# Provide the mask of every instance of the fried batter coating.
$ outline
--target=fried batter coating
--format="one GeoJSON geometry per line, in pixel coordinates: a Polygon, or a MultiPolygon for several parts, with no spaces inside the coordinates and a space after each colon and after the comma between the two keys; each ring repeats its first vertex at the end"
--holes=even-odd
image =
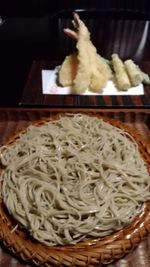
{"type": "Polygon", "coordinates": [[[59,82],[62,86],[66,87],[64,86],[73,86],[73,82],[75,78],[77,73],[78,63],[77,55],[75,54],[71,54],[73,55],[66,56],[66,57],[59,71],[59,82]]]}
{"type": "Polygon", "coordinates": [[[129,78],[125,69],[124,63],[123,62],[118,55],[119,54],[112,54],[112,61],[115,73],[115,75],[117,86],[119,90],[124,91],[128,90],[131,86],[131,84],[129,78]]]}
{"type": "MultiPolygon", "coordinates": [[[[111,71],[109,67],[105,61],[101,56],[97,54],[97,51],[90,39],[90,33],[87,28],[83,22],[79,17],[78,14],[74,13],[74,17],[73,24],[76,31],[73,31],[69,29],[65,29],[64,32],[69,36],[77,41],[76,47],[77,49],[77,58],[78,62],[76,75],[72,82],[73,86],[73,89],[76,93],[81,94],[85,92],[88,88],[93,91],[95,92],[99,92],[105,87],[107,82],[111,77],[112,76],[111,71]]],[[[61,79],[60,83],[63,85],[64,84],[61,74],[61,79]]],[[[63,70],[66,74],[65,70],[63,70]]],[[[65,69],[65,64],[64,67],[65,69]]]]}

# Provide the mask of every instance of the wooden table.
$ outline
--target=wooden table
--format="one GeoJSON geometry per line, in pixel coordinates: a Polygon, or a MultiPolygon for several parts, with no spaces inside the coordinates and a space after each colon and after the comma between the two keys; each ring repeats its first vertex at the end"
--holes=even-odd
{"type": "MultiPolygon", "coordinates": [[[[98,109],[85,109],[69,108],[65,109],[57,108],[54,109],[50,108],[15,108],[11,109],[7,108],[3,109],[1,107],[0,112],[0,145],[4,145],[7,140],[16,132],[26,127],[37,120],[45,118],[59,112],[85,112],[83,113],[91,112],[94,114],[98,113],[105,117],[112,118],[119,120],[123,122],[141,134],[143,138],[150,141],[150,109],[98,109]]],[[[146,267],[150,267],[150,235],[137,246],[137,248],[122,258],[108,265],[108,267],[140,267],[138,266],[146,267]]],[[[9,252],[9,248],[7,248],[3,245],[1,239],[0,256],[0,267],[7,267],[9,266],[14,267],[25,267],[34,266],[33,264],[24,262],[9,252]]]]}

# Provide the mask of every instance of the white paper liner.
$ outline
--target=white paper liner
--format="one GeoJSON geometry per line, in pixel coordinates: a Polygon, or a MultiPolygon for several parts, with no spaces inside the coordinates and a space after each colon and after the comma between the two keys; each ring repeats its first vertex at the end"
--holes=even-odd
{"type": "MultiPolygon", "coordinates": [[[[42,92],[43,94],[62,95],[67,95],[76,94],[74,93],[73,93],[71,88],[69,87],[62,87],[57,85],[57,80],[56,82],[57,76],[57,71],[56,69],[54,70],[42,70],[42,92]]],[[[98,93],[92,92],[88,90],[82,95],[144,95],[144,89],[143,84],[140,84],[137,86],[129,88],[127,91],[118,91],[113,81],[108,81],[107,85],[103,90],[102,92],[98,93]]]]}

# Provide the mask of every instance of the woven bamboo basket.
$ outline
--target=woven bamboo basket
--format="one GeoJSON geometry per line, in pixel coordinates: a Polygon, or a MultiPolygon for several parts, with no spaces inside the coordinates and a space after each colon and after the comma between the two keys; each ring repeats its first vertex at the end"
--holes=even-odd
{"type": "MultiPolygon", "coordinates": [[[[136,216],[132,223],[129,224],[122,229],[104,238],[91,239],[77,243],[76,245],[65,246],[47,247],[32,239],[23,229],[19,228],[13,231],[16,223],[8,213],[1,198],[0,199],[0,239],[7,248],[16,256],[26,261],[34,263],[40,266],[80,266],[82,267],[87,266],[92,267],[110,263],[116,259],[119,259],[127,253],[131,251],[138,245],[140,241],[150,233],[150,200],[144,204],[144,208],[140,215],[136,216]]],[[[107,122],[126,131],[134,137],[139,147],[140,152],[148,167],[150,172],[150,144],[146,141],[136,132],[132,130],[121,122],[112,119],[102,118],[107,122]]],[[[60,117],[63,114],[57,114],[57,115],[43,120],[36,123],[36,125],[42,125],[42,124],[60,117]]],[[[24,129],[23,131],[16,134],[7,142],[6,147],[15,142],[21,132],[27,131],[24,129]]],[[[101,117],[98,113],[96,116],[101,117]]]]}

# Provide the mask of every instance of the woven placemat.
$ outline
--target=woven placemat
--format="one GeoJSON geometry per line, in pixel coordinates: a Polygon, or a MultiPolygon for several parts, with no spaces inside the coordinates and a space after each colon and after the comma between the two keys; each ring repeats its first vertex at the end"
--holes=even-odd
{"type": "MultiPolygon", "coordinates": [[[[0,197],[0,238],[6,247],[17,256],[26,261],[32,262],[38,265],[47,266],[94,266],[102,264],[107,264],[115,260],[120,258],[135,248],[140,241],[150,233],[150,202],[146,202],[142,213],[134,219],[132,223],[126,226],[121,230],[113,234],[102,239],[90,239],[79,243],[75,245],[65,246],[47,247],[33,240],[24,230],[19,228],[13,231],[16,223],[8,213],[0,197]]],[[[136,132],[132,130],[122,122],[111,119],[102,118],[106,121],[115,126],[125,130],[135,138],[141,154],[147,165],[150,172],[150,144],[146,141],[136,132]]],[[[54,120],[63,114],[58,114],[38,122],[35,125],[40,125],[50,120],[54,120]]],[[[6,144],[7,147],[16,140],[21,132],[14,135],[6,144]]],[[[26,130],[25,128],[22,132],[26,130]]],[[[102,117],[97,115],[98,117],[102,117]]]]}

